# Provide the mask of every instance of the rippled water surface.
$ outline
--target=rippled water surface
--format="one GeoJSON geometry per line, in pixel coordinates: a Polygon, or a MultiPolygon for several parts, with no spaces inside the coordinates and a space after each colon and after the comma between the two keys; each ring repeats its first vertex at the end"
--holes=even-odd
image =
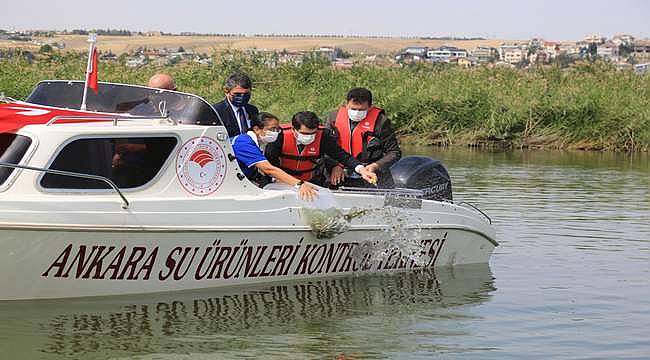
{"type": "Polygon", "coordinates": [[[105,299],[0,303],[0,359],[32,358],[169,359],[260,358],[294,359],[317,358],[363,359],[370,358],[427,359],[432,358],[567,358],[576,359],[607,358],[650,359],[650,161],[647,155],[519,151],[495,153],[430,149],[406,149],[442,159],[453,178],[455,199],[469,201],[487,212],[494,221],[500,244],[488,265],[439,270],[434,274],[409,274],[351,277],[280,284],[272,286],[105,299]]]}

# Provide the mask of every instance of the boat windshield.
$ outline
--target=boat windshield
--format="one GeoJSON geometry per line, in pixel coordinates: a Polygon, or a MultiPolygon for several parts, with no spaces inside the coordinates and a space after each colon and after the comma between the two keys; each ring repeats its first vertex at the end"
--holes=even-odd
{"type": "MultiPolygon", "coordinates": [[[[199,97],[191,94],[132,85],[105,83],[99,82],[97,95],[92,90],[88,90],[87,99],[87,110],[109,113],[126,113],[136,116],[145,116],[158,117],[167,112],[171,118],[181,123],[204,125],[222,125],[218,115],[206,101],[199,97]]],[[[42,81],[36,87],[26,101],[33,104],[80,110],[84,88],[84,81],[42,81]]]]}

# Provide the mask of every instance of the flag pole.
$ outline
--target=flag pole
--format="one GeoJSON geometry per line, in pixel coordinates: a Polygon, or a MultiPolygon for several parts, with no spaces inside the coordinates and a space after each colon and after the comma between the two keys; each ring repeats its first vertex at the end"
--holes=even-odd
{"type": "Polygon", "coordinates": [[[96,33],[89,33],[89,37],[87,41],[89,42],[89,50],[87,64],[84,89],[81,107],[80,110],[86,110],[86,103],[88,87],[88,83],[90,74],[93,71],[92,66],[92,59],[94,50],[96,43],[96,37],[97,37],[96,33]]]}

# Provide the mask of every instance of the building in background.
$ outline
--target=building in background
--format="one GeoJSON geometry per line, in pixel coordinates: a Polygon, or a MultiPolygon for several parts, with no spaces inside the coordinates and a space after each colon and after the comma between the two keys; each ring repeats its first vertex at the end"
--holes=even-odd
{"type": "Polygon", "coordinates": [[[432,60],[434,62],[449,62],[450,59],[455,58],[464,58],[468,56],[467,50],[451,46],[442,46],[434,49],[429,49],[427,52],[427,58],[432,60]]]}
{"type": "Polygon", "coordinates": [[[480,46],[475,48],[470,51],[471,56],[477,59],[477,61],[481,64],[492,62],[496,60],[497,56],[497,52],[495,48],[487,47],[482,47],[480,46]]]}
{"type": "Polygon", "coordinates": [[[606,42],[597,46],[597,55],[602,58],[609,61],[618,61],[619,57],[619,46],[611,42],[606,42]]]}

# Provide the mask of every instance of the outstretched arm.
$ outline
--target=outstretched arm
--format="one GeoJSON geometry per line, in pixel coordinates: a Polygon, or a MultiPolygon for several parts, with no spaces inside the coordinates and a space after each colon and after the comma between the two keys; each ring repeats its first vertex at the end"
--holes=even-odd
{"type": "Polygon", "coordinates": [[[301,198],[308,201],[311,201],[317,198],[318,196],[316,188],[312,185],[306,182],[302,182],[296,178],[290,175],[281,169],[272,165],[268,160],[266,161],[259,162],[255,164],[257,169],[274,178],[281,182],[291,186],[295,186],[302,183],[298,189],[298,192],[301,198]]]}

